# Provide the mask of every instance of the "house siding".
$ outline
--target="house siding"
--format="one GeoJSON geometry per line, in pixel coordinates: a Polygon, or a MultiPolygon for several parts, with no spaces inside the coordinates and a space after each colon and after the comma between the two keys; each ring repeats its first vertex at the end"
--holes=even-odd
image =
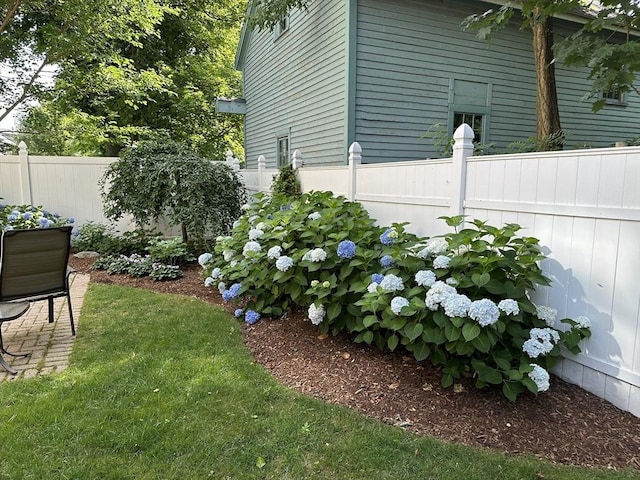
{"type": "MultiPolygon", "coordinates": [[[[488,121],[485,125],[486,141],[503,150],[511,142],[525,140],[536,133],[536,78],[529,31],[512,26],[494,36],[490,44],[477,39],[474,32],[464,32],[459,24],[471,13],[481,13],[489,7],[481,2],[409,0],[358,0],[355,138],[362,144],[369,162],[399,161],[440,156],[431,139],[421,138],[434,123],[448,125],[451,131],[449,105],[452,100],[451,81],[481,82],[490,85],[486,103],[488,121]]],[[[559,65],[557,71],[559,103],[562,125],[567,133],[567,146],[603,146],[638,135],[638,120],[640,116],[640,101],[636,94],[629,94],[627,107],[607,106],[597,114],[591,113],[591,101],[580,101],[588,87],[585,70],[566,69],[559,65]]],[[[558,21],[557,32],[567,32],[572,27],[566,22],[558,21]]]]}
{"type": "Polygon", "coordinates": [[[244,82],[243,86],[247,109],[245,120],[245,150],[247,166],[255,168],[259,154],[266,157],[268,167],[276,166],[276,136],[283,132],[290,131],[290,150],[301,149],[305,164],[317,163],[328,164],[343,163],[347,147],[345,123],[347,112],[347,67],[346,62],[347,52],[346,3],[341,0],[324,0],[320,2],[311,2],[307,11],[291,11],[289,30],[275,40],[273,31],[255,31],[248,34],[250,44],[243,62],[244,82]]]}

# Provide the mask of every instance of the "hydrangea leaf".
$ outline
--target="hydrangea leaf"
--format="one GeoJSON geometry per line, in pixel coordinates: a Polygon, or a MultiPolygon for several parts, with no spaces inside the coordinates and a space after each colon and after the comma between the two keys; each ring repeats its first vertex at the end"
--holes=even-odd
{"type": "Polygon", "coordinates": [[[479,325],[471,323],[466,323],[462,328],[462,334],[466,341],[469,342],[478,337],[481,333],[481,329],[479,325]]]}

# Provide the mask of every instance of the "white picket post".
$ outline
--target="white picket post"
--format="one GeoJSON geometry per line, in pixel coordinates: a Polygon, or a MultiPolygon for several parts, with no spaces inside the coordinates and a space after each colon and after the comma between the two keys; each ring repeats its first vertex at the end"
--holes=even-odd
{"type": "Polygon", "coordinates": [[[300,150],[296,149],[292,154],[292,167],[295,171],[296,170],[302,166],[302,154],[300,150]]]}
{"type": "MultiPolygon", "coordinates": [[[[263,191],[263,176],[264,172],[266,168],[266,159],[264,155],[260,155],[258,158],[257,162],[258,166],[258,191],[261,192],[263,191]]],[[[266,187],[265,189],[264,191],[266,191],[266,187]]]]}
{"type": "Polygon", "coordinates": [[[27,147],[24,141],[19,142],[19,167],[20,175],[21,197],[21,203],[31,205],[32,203],[32,194],[29,163],[29,157],[27,147]]]}
{"type": "Polygon", "coordinates": [[[355,201],[357,194],[357,170],[358,166],[362,164],[362,148],[358,142],[353,142],[349,148],[348,171],[349,171],[348,198],[351,201],[355,201]]]}
{"type": "Polygon", "coordinates": [[[466,124],[462,124],[456,130],[453,136],[455,142],[453,148],[452,177],[452,185],[450,211],[452,216],[464,214],[464,210],[466,183],[467,158],[473,155],[473,145],[474,133],[470,126],[466,124]]]}

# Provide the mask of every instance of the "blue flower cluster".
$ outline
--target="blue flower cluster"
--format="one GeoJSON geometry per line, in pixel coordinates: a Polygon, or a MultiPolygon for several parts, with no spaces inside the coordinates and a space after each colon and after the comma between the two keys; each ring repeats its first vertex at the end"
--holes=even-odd
{"type": "Polygon", "coordinates": [[[388,228],[380,237],[380,242],[385,245],[391,245],[395,243],[395,241],[398,237],[398,232],[394,229],[396,228],[388,228]]]}
{"type": "Polygon", "coordinates": [[[234,283],[230,288],[222,292],[222,297],[224,301],[228,301],[230,300],[238,297],[243,286],[239,283],[234,283]]]}
{"type": "Polygon", "coordinates": [[[393,257],[390,255],[384,255],[380,260],[380,265],[384,268],[386,268],[392,266],[394,263],[393,257]]]}
{"type": "Polygon", "coordinates": [[[356,251],[356,245],[353,241],[347,240],[339,242],[337,250],[337,254],[340,258],[349,259],[354,258],[356,251]]]}

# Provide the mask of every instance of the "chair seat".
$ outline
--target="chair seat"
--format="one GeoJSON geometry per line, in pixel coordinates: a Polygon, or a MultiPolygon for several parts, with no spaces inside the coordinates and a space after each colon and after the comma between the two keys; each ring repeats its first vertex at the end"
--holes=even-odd
{"type": "Polygon", "coordinates": [[[30,302],[0,302],[0,322],[8,321],[16,319],[23,315],[30,307],[30,302]]]}

